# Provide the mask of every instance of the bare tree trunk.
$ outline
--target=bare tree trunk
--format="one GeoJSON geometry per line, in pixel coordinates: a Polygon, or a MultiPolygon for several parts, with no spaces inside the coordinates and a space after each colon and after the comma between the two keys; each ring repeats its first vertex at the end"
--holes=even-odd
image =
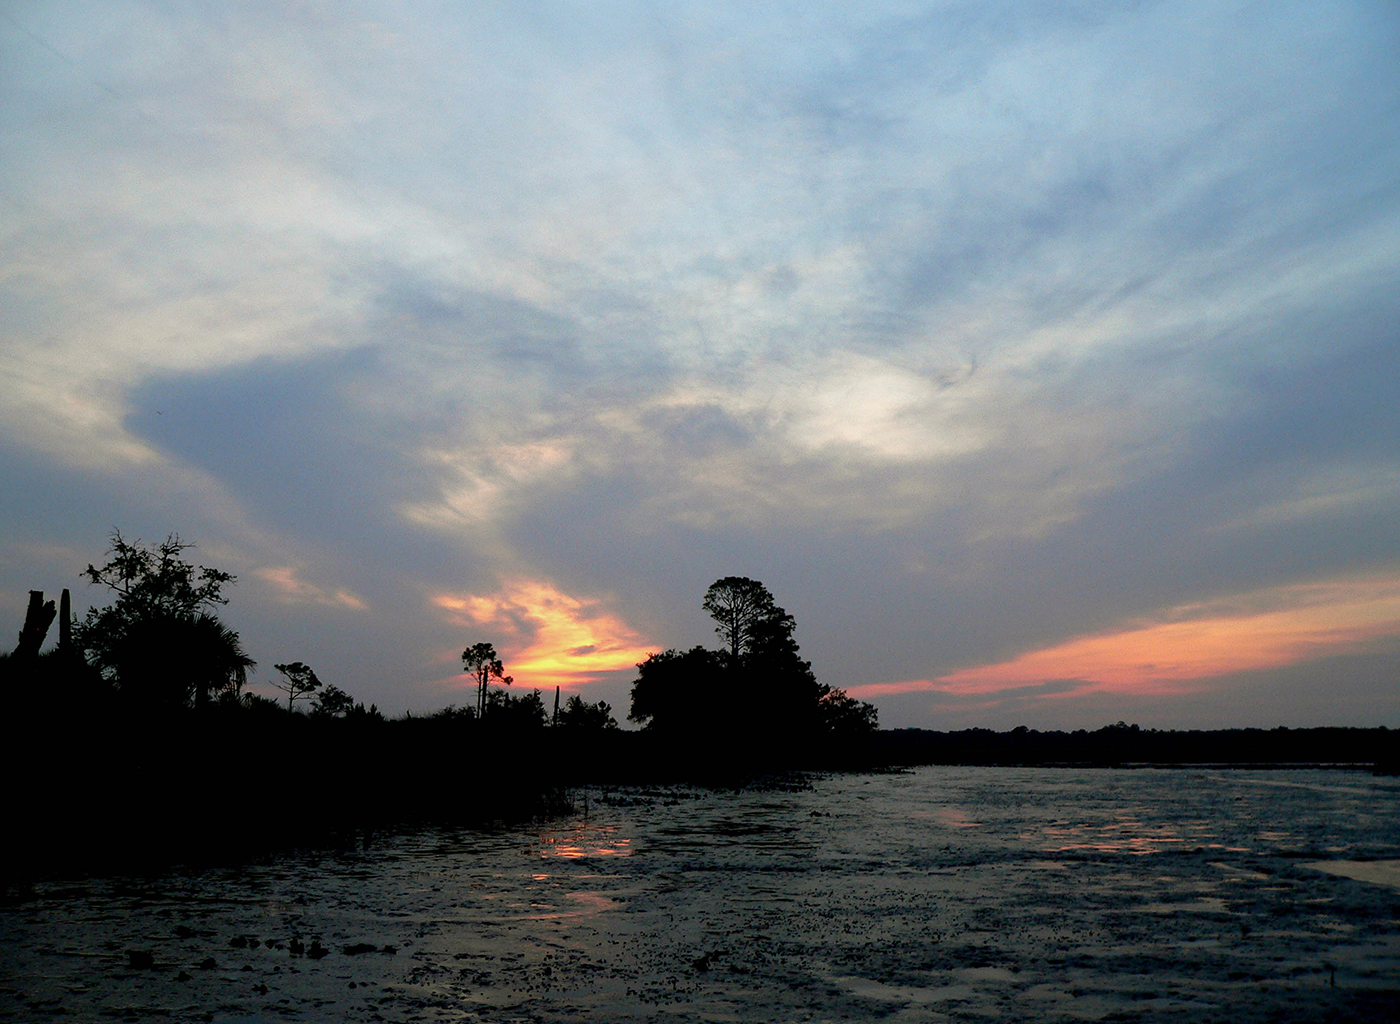
{"type": "Polygon", "coordinates": [[[58,648],[61,654],[67,655],[71,652],[72,644],[72,621],[70,592],[68,588],[64,588],[61,593],[59,612],[59,635],[58,648]]]}
{"type": "Polygon", "coordinates": [[[54,601],[44,602],[42,590],[31,590],[24,626],[19,636],[19,642],[13,654],[18,659],[36,658],[56,614],[54,601]]]}

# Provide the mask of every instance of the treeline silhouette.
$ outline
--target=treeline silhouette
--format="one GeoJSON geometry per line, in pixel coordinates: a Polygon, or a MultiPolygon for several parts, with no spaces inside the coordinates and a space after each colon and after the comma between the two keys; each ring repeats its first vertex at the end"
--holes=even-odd
{"type": "Polygon", "coordinates": [[[732,576],[713,585],[704,602],[716,617],[726,650],[655,654],[639,667],[630,716],[642,729],[621,731],[609,704],[555,691],[550,709],[539,689],[516,694],[492,645],[482,641],[463,650],[463,669],[478,682],[473,705],[390,718],[323,679],[303,660],[276,663],[278,701],[245,690],[254,662],[218,614],[236,577],[187,560],[192,546],[173,534],[156,545],[129,540],[116,531],[103,565],[88,565],[83,577],[113,594],[111,602],[75,618],[66,589],[59,608],[33,591],[15,652],[0,656],[0,685],[5,711],[0,756],[13,839],[0,854],[12,873],[89,866],[114,868],[202,858],[234,859],[283,846],[348,842],[409,821],[478,821],[529,816],[565,807],[577,785],[686,779],[732,784],[757,772],[864,764],[860,743],[875,727],[874,709],[817,682],[793,639],[794,621],[757,582],[732,576]],[[55,618],[60,626],[57,647],[40,653],[55,618]]]}
{"type": "Polygon", "coordinates": [[[1256,766],[1346,765],[1365,766],[1393,775],[1400,770],[1400,730],[1338,727],[1200,730],[1157,730],[1119,723],[1091,731],[1035,731],[1024,726],[1003,732],[977,728],[950,732],[915,729],[886,730],[872,744],[871,757],[890,766],[943,765],[1057,766],[1216,765],[1237,767],[1256,766]]]}
{"type": "Polygon", "coordinates": [[[736,786],[761,774],[800,769],[865,769],[929,764],[1374,763],[1395,770],[1395,732],[1344,729],[1159,732],[1120,724],[1093,732],[877,730],[876,709],[818,681],[794,640],[795,622],[759,581],[727,576],[709,587],[702,605],[715,618],[721,649],[662,650],[639,664],[628,717],[641,728],[622,731],[609,704],[555,691],[551,708],[539,690],[516,692],[492,644],[478,641],[462,651],[463,668],[477,682],[472,705],[390,717],[324,680],[303,660],[277,663],[279,701],[244,690],[254,662],[218,614],[234,576],[187,561],[190,545],[173,535],[152,546],[113,533],[106,563],[88,567],[83,577],[113,593],[112,603],[75,618],[66,589],[58,606],[32,591],[16,650],[0,657],[0,775],[6,788],[8,842],[0,850],[0,870],[16,878],[44,872],[146,868],[181,861],[236,860],[294,846],[362,843],[377,832],[416,822],[487,822],[566,810],[577,786],[681,781],[736,786]],[[57,646],[42,650],[55,619],[59,624],[57,646]]]}

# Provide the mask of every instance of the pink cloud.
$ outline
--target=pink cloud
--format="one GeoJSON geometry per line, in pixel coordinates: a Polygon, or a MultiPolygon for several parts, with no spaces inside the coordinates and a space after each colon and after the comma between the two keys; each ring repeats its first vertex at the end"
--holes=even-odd
{"type": "Polygon", "coordinates": [[[992,664],[969,667],[937,677],[851,686],[847,692],[860,699],[923,691],[971,696],[1029,689],[1062,680],[1080,680],[1088,685],[1036,695],[1045,699],[1062,699],[1097,691],[1168,694],[1202,689],[1209,679],[1234,673],[1283,666],[1353,649],[1377,638],[1400,635],[1400,576],[1285,586],[1229,598],[1174,607],[1128,628],[1076,638],[992,664]]]}
{"type": "Polygon", "coordinates": [[[1200,681],[1238,672],[1270,668],[1320,658],[1380,637],[1400,634],[1400,578],[1338,581],[1276,588],[1235,598],[1168,609],[1159,620],[1108,633],[1079,637],[1051,647],[1024,653],[1007,661],[959,670],[937,678],[935,689],[956,693],[982,693],[1057,680],[1076,679],[1098,684],[1093,688],[1148,693],[1170,693],[1199,688],[1200,681]]]}
{"type": "Polygon", "coordinates": [[[888,695],[942,689],[935,680],[928,679],[917,679],[884,683],[862,684],[844,688],[851,697],[864,700],[874,697],[888,695]]]}

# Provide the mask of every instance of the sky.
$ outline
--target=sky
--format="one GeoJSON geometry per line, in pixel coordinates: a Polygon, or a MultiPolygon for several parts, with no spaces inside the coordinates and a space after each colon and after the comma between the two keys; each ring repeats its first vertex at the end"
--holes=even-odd
{"type": "Polygon", "coordinates": [[[1154,728],[1400,724],[1400,11],[1392,2],[1069,2],[669,3],[11,2],[0,10],[0,612],[17,633],[29,589],[72,589],[78,610],[110,600],[79,575],[106,552],[112,530],[151,543],[178,532],[194,560],[238,575],[222,616],[258,663],[251,688],[269,694],[275,662],[306,661],[326,680],[392,713],[473,703],[459,653],[478,640],[494,643],[518,689],[562,687],[625,712],[636,663],[655,650],[719,644],[699,603],[711,581],[734,574],[762,580],[797,622],[796,639],[821,680],[877,705],[884,727],[1094,728],[1121,720],[1154,728]]]}

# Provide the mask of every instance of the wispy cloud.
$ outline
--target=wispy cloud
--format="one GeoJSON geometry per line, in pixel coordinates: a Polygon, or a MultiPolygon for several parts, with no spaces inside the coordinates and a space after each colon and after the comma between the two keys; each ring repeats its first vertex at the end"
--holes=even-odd
{"type": "Polygon", "coordinates": [[[300,577],[301,570],[293,566],[266,566],[255,570],[253,574],[269,587],[278,601],[290,604],[314,604],[341,607],[356,611],[367,611],[369,606],[363,598],[344,588],[325,588],[314,584],[300,577]]]}
{"type": "MultiPolygon", "coordinates": [[[[880,3],[772,8],[724,2],[592,7],[546,3],[539,18],[497,4],[424,8],[361,0],[339,8],[261,6],[230,22],[218,5],[17,4],[1,22],[0,310],[0,505],[11,533],[87,551],[120,519],[152,534],[179,528],[248,577],[246,643],[281,643],[287,603],[325,612],[373,606],[379,664],[343,655],[367,697],[394,707],[392,660],[419,667],[462,626],[496,630],[520,678],[583,680],[630,669],[648,634],[707,639],[696,596],[721,571],[800,581],[804,651],[831,671],[878,686],[990,687],[1062,672],[1181,688],[1231,664],[1278,664],[1344,641],[1301,610],[1174,612],[1205,594],[1252,593],[1393,566],[1400,418],[1394,399],[1400,260],[1397,21],[1382,5],[1186,3],[1089,9],[961,0],[920,8],[880,3]],[[430,629],[416,621],[424,592],[497,602],[430,629]]],[[[344,629],[324,649],[344,653],[369,634],[344,629]]],[[[0,570],[12,591],[28,587],[29,563],[0,570]]]]}

